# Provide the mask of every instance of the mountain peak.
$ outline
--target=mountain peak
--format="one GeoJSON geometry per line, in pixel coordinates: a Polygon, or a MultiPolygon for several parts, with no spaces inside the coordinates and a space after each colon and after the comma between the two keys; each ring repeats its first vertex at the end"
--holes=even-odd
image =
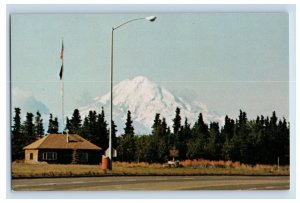
{"type": "Polygon", "coordinates": [[[147,77],[143,76],[138,76],[134,77],[131,81],[133,82],[140,83],[145,82],[149,82],[150,81],[147,77]]]}
{"type": "MultiPolygon", "coordinates": [[[[156,113],[160,113],[161,117],[166,119],[168,126],[172,126],[172,119],[174,119],[176,107],[181,108],[181,118],[187,117],[190,123],[192,123],[197,119],[199,113],[202,112],[206,119],[210,120],[215,116],[210,115],[205,105],[200,102],[191,103],[173,94],[164,87],[159,85],[143,76],[137,76],[130,80],[127,79],[120,82],[113,87],[113,119],[117,125],[119,134],[123,133],[127,112],[130,109],[136,134],[143,134],[151,132],[151,128],[156,113]]],[[[110,105],[110,92],[105,95],[95,99],[95,103],[81,108],[82,115],[88,115],[88,110],[96,110],[103,106],[106,113],[109,113],[110,105]]]]}

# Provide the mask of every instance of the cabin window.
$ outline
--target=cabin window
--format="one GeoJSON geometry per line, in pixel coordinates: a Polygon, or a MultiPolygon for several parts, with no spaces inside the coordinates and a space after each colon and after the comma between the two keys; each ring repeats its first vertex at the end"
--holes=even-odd
{"type": "Polygon", "coordinates": [[[84,152],[83,153],[79,153],[79,162],[88,162],[88,153],[84,152]]]}
{"type": "Polygon", "coordinates": [[[30,160],[33,160],[33,153],[30,153],[30,160]]]}
{"type": "Polygon", "coordinates": [[[43,160],[57,160],[57,153],[55,152],[44,152],[43,155],[43,160]]]}

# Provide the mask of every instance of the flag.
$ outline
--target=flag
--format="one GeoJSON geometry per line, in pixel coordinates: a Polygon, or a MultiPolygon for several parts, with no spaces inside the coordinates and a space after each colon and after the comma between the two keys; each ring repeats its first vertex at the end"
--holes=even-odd
{"type": "Polygon", "coordinates": [[[63,60],[64,54],[64,46],[62,41],[62,45],[60,58],[63,60]]]}
{"type": "Polygon", "coordinates": [[[61,80],[62,80],[63,74],[63,65],[62,63],[59,75],[60,79],[61,80]]]}
{"type": "MultiPolygon", "coordinates": [[[[62,61],[63,60],[64,54],[64,45],[62,40],[62,45],[60,57],[62,61]]],[[[62,63],[59,75],[60,79],[61,81],[63,77],[63,61],[62,63]]]]}

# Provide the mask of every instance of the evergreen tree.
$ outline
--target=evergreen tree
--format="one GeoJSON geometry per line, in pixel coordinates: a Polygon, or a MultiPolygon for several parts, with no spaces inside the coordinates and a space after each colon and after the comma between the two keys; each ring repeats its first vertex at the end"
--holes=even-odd
{"type": "Polygon", "coordinates": [[[259,152],[264,155],[260,157],[260,163],[264,163],[267,164],[271,160],[270,156],[271,156],[269,149],[272,147],[271,142],[271,136],[269,132],[270,124],[268,115],[265,119],[263,116],[261,116],[260,125],[259,125],[261,133],[260,135],[259,152]]]}
{"type": "Polygon", "coordinates": [[[11,138],[12,156],[12,160],[22,159],[24,158],[23,153],[22,145],[24,137],[21,131],[21,116],[20,118],[21,113],[21,109],[19,108],[15,108],[15,115],[13,118],[13,124],[11,132],[11,138]]]}
{"type": "Polygon", "coordinates": [[[50,114],[48,128],[47,133],[51,134],[52,133],[53,133],[54,126],[53,125],[53,116],[54,115],[50,114]]]}
{"type": "Polygon", "coordinates": [[[159,145],[159,140],[160,140],[159,136],[155,135],[156,136],[150,135],[152,136],[148,136],[148,142],[146,146],[147,150],[146,152],[147,154],[146,159],[147,157],[147,162],[153,163],[155,162],[159,162],[159,156],[160,152],[158,151],[159,145]]]}
{"type": "Polygon", "coordinates": [[[156,142],[158,148],[157,151],[157,162],[161,162],[159,163],[166,162],[168,160],[168,156],[169,148],[167,144],[167,141],[165,137],[160,137],[157,142],[157,144],[156,142]]]}
{"type": "Polygon", "coordinates": [[[165,118],[163,118],[161,123],[158,129],[159,140],[158,143],[158,161],[160,162],[164,162],[168,160],[169,153],[169,149],[168,142],[170,134],[169,129],[168,131],[169,127],[167,125],[165,118]]]}
{"type": "Polygon", "coordinates": [[[269,149],[271,154],[270,159],[274,162],[276,163],[277,160],[280,153],[279,154],[279,150],[281,147],[281,143],[277,122],[278,124],[278,119],[276,115],[275,110],[272,114],[272,115],[270,118],[270,126],[268,130],[269,130],[270,136],[270,145],[271,145],[269,149]]]}
{"type": "Polygon", "coordinates": [[[202,113],[200,113],[198,119],[198,126],[199,130],[198,128],[199,135],[203,137],[204,141],[207,142],[208,140],[209,133],[208,130],[208,125],[204,122],[202,113]]]}
{"type": "Polygon", "coordinates": [[[126,135],[126,134],[121,137],[120,142],[117,149],[119,158],[122,161],[127,161],[131,162],[135,160],[135,153],[136,149],[135,142],[135,138],[134,136],[126,135]]]}
{"type": "Polygon", "coordinates": [[[88,116],[84,118],[84,121],[81,128],[80,135],[84,137],[91,142],[95,144],[97,139],[97,115],[96,111],[94,111],[90,110],[88,116]]]}
{"type": "Polygon", "coordinates": [[[268,124],[267,127],[267,136],[268,143],[267,148],[269,152],[268,161],[271,163],[277,163],[277,160],[284,162],[288,163],[287,157],[289,157],[289,153],[285,153],[288,151],[289,147],[289,132],[287,129],[286,125],[287,125],[286,121],[278,120],[275,110],[270,118],[269,126],[268,124]]]}
{"type": "Polygon", "coordinates": [[[152,126],[152,135],[150,135],[148,140],[147,147],[148,151],[147,152],[148,156],[146,156],[148,161],[151,162],[163,162],[167,161],[168,157],[168,150],[169,152],[167,141],[168,143],[167,126],[166,122],[164,117],[162,121],[160,118],[160,114],[157,113],[155,116],[154,122],[152,126]]]}
{"type": "Polygon", "coordinates": [[[178,134],[179,131],[181,127],[181,119],[180,112],[180,108],[177,107],[175,113],[175,118],[173,120],[173,132],[175,135],[178,134]]]}
{"type": "Polygon", "coordinates": [[[73,113],[72,117],[70,121],[70,126],[69,133],[72,134],[80,134],[81,128],[81,123],[82,121],[79,110],[77,109],[75,109],[73,113]]]}
{"type": "Polygon", "coordinates": [[[278,126],[278,138],[277,136],[278,143],[280,143],[278,150],[278,155],[280,163],[281,164],[283,165],[290,164],[289,159],[290,161],[290,155],[289,151],[290,147],[289,128],[285,118],[283,118],[282,122],[280,119],[278,126]]]}
{"type": "Polygon", "coordinates": [[[223,135],[224,138],[230,140],[231,140],[234,134],[234,126],[235,124],[233,119],[230,119],[226,114],[225,119],[225,123],[223,129],[221,131],[223,135]]]}
{"type": "Polygon", "coordinates": [[[112,146],[115,150],[117,147],[117,137],[116,135],[117,131],[117,124],[116,126],[113,120],[112,122],[112,146]]]}
{"type": "Polygon", "coordinates": [[[34,131],[35,131],[33,121],[33,117],[34,117],[32,113],[27,113],[26,118],[26,119],[23,123],[22,127],[21,127],[24,138],[24,142],[22,143],[22,147],[24,147],[29,144],[36,140],[35,134],[34,131]]]}
{"type": "Polygon", "coordinates": [[[46,131],[50,134],[53,134],[58,133],[58,130],[59,126],[58,128],[59,125],[57,117],[54,118],[54,120],[53,120],[53,116],[54,115],[50,114],[49,121],[48,130],[46,131]]]}
{"type": "Polygon", "coordinates": [[[97,131],[97,112],[95,111],[89,111],[88,120],[88,127],[91,134],[95,134],[97,131]]]}
{"type": "Polygon", "coordinates": [[[168,136],[170,134],[170,130],[168,126],[167,125],[165,117],[164,119],[163,117],[161,125],[161,129],[162,133],[160,133],[164,136],[168,136]]]}
{"type": "MultiPolygon", "coordinates": [[[[198,119],[194,125],[192,131],[192,136],[195,141],[199,144],[202,145],[197,147],[197,150],[201,150],[202,151],[195,153],[191,153],[190,151],[190,154],[196,154],[200,155],[201,153],[201,157],[196,157],[204,159],[208,158],[208,155],[206,151],[209,136],[208,125],[204,122],[203,117],[201,112],[198,117],[198,119]]],[[[196,149],[195,146],[194,148],[196,149]]]]}
{"type": "Polygon", "coordinates": [[[89,126],[89,122],[88,117],[85,117],[83,121],[82,128],[81,126],[81,131],[80,135],[84,138],[90,141],[91,142],[92,142],[91,137],[92,137],[90,131],[89,126]]]}
{"type": "MultiPolygon", "coordinates": [[[[67,116],[66,118],[66,122],[65,131],[69,131],[67,132],[71,134],[70,129],[71,131],[71,123],[69,118],[67,116]]],[[[50,113],[50,115],[51,115],[51,114],[50,113]]],[[[49,122],[50,124],[50,121],[49,122]]]]}
{"type": "Polygon", "coordinates": [[[215,122],[211,122],[213,123],[210,123],[209,133],[209,137],[207,147],[206,145],[206,150],[208,154],[208,158],[212,160],[219,160],[221,157],[221,148],[224,141],[221,136],[219,130],[219,124],[215,122]]]}
{"type": "Polygon", "coordinates": [[[108,125],[105,120],[105,114],[103,108],[100,114],[98,114],[97,119],[97,139],[95,140],[95,144],[103,149],[107,149],[108,148],[109,136],[109,132],[107,128],[108,125]]]}
{"type": "Polygon", "coordinates": [[[52,133],[56,133],[57,135],[59,128],[59,124],[58,119],[59,118],[55,117],[53,123],[53,127],[52,131],[53,129],[52,133]]]}
{"type": "Polygon", "coordinates": [[[151,136],[143,135],[141,136],[136,138],[136,143],[135,160],[138,162],[146,162],[150,163],[154,162],[153,155],[153,154],[149,152],[153,152],[151,140],[151,136]]]}
{"type": "Polygon", "coordinates": [[[236,122],[234,135],[232,139],[233,148],[231,151],[231,157],[233,160],[237,160],[243,163],[245,163],[247,159],[247,152],[249,140],[249,134],[250,130],[249,125],[247,118],[246,113],[241,110],[240,111],[240,112],[238,120],[236,122]]]}
{"type": "Polygon", "coordinates": [[[127,117],[124,130],[125,131],[125,135],[128,135],[132,137],[134,136],[134,128],[132,124],[133,122],[131,118],[131,113],[129,110],[127,113],[127,117]]]}
{"type": "Polygon", "coordinates": [[[179,139],[181,127],[182,127],[181,124],[180,108],[177,107],[175,111],[175,118],[173,120],[173,132],[170,137],[169,143],[169,147],[176,147],[174,148],[178,149],[179,141],[180,143],[179,139]]]}
{"type": "Polygon", "coordinates": [[[179,159],[184,160],[182,159],[186,159],[187,147],[187,143],[191,137],[191,132],[190,123],[189,125],[188,121],[186,117],[185,120],[184,124],[181,129],[179,133],[178,140],[179,141],[178,145],[179,155],[179,159]]]}
{"type": "Polygon", "coordinates": [[[169,129],[166,122],[165,118],[162,119],[162,121],[159,117],[159,114],[156,114],[156,115],[153,126],[152,127],[152,135],[155,136],[159,137],[159,138],[163,139],[167,142],[168,141],[168,137],[170,133],[169,129]]]}
{"type": "Polygon", "coordinates": [[[43,119],[41,117],[41,113],[40,115],[39,111],[37,111],[35,119],[35,136],[41,138],[44,134],[43,119]]]}
{"type": "Polygon", "coordinates": [[[152,126],[152,134],[156,134],[157,132],[159,127],[161,126],[161,122],[162,122],[160,118],[160,114],[158,113],[156,113],[154,121],[154,124],[152,126]]]}
{"type": "Polygon", "coordinates": [[[117,149],[121,161],[127,161],[131,162],[135,160],[135,150],[136,150],[134,133],[134,129],[132,125],[133,122],[131,118],[131,113],[132,112],[128,111],[124,130],[125,132],[125,134],[123,134],[117,149]]]}
{"type": "Polygon", "coordinates": [[[186,141],[190,139],[192,134],[191,130],[190,123],[188,123],[188,119],[186,118],[185,117],[184,127],[183,125],[181,136],[182,137],[181,139],[186,141]]]}
{"type": "Polygon", "coordinates": [[[247,147],[247,154],[246,163],[252,164],[261,163],[262,163],[261,156],[262,158],[261,154],[264,147],[261,143],[261,141],[263,130],[263,125],[261,125],[260,117],[258,116],[257,115],[257,119],[252,121],[249,121],[250,132],[249,133],[247,147]]]}
{"type": "Polygon", "coordinates": [[[230,119],[226,114],[225,118],[225,122],[224,126],[221,131],[221,135],[224,140],[223,146],[222,149],[221,155],[224,160],[230,160],[231,158],[230,156],[232,148],[233,148],[231,140],[234,134],[234,132],[235,124],[233,119],[230,119]]]}

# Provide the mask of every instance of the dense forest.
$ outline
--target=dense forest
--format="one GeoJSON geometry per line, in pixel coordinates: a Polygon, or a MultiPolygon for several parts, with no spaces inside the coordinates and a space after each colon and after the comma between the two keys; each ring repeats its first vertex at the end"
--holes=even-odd
{"type": "MultiPolygon", "coordinates": [[[[116,125],[113,124],[112,138],[113,148],[117,149],[117,156],[115,159],[119,161],[136,162],[142,161],[151,163],[158,162],[162,163],[173,158],[180,160],[192,159],[225,160],[238,161],[242,163],[253,164],[277,164],[278,158],[283,166],[289,163],[289,124],[285,118],[278,119],[275,110],[270,117],[258,116],[253,120],[248,120],[246,112],[240,110],[238,118],[234,120],[226,116],[223,126],[216,122],[205,123],[203,117],[202,113],[200,113],[196,122],[192,125],[187,118],[182,119],[180,113],[180,109],[176,108],[172,126],[167,125],[165,118],[161,118],[159,113],[155,114],[152,127],[152,132],[148,135],[136,135],[134,129],[130,111],[128,111],[123,135],[116,137],[116,125]]],[[[12,126],[11,125],[12,156],[12,160],[24,159],[24,152],[23,147],[44,136],[46,131],[47,133],[59,133],[59,125],[57,117],[54,118],[50,113],[48,129],[44,130],[43,121],[39,112],[35,115],[27,112],[25,121],[21,122],[21,108],[15,108],[12,126]]],[[[108,142],[109,130],[103,107],[101,112],[89,111],[89,115],[82,119],[79,110],[75,109],[72,116],[66,119],[65,132],[67,129],[69,134],[76,133],[100,147],[104,150],[108,148],[108,142]]]]}

